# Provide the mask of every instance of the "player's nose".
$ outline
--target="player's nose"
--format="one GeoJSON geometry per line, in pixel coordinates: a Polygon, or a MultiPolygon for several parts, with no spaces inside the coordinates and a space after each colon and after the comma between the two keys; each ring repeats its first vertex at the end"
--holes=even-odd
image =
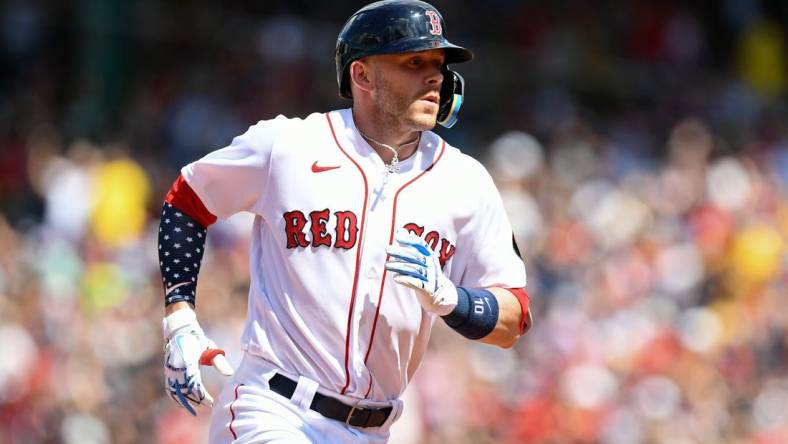
{"type": "Polygon", "coordinates": [[[436,84],[441,84],[444,77],[441,71],[441,66],[432,65],[426,78],[426,83],[431,85],[436,84]]]}

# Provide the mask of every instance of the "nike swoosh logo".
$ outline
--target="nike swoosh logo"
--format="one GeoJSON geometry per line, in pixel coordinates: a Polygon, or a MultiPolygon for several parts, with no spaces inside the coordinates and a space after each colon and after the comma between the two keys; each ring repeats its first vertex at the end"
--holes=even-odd
{"type": "Polygon", "coordinates": [[[167,295],[177,288],[181,287],[182,286],[191,284],[191,282],[182,282],[177,284],[176,284],[167,289],[166,288],[165,296],[167,295]]]}
{"type": "Polygon", "coordinates": [[[317,173],[331,170],[336,169],[341,167],[339,166],[319,166],[317,165],[317,161],[316,161],[311,165],[311,170],[313,173],[317,173]]]}

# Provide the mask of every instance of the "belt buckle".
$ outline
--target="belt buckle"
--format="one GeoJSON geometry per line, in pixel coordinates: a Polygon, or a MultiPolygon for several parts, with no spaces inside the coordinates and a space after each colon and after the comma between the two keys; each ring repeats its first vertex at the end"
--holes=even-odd
{"type": "Polygon", "coordinates": [[[350,421],[353,415],[353,414],[357,408],[356,405],[353,405],[345,421],[346,426],[347,425],[350,425],[350,421]]]}

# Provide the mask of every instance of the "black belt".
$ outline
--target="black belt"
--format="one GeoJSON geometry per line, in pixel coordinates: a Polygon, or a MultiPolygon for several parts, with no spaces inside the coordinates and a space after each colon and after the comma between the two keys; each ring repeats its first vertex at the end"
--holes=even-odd
{"type": "MultiPolygon", "coordinates": [[[[376,409],[362,408],[347,405],[336,399],[315,392],[310,408],[315,411],[328,418],[344,422],[355,427],[378,427],[385,423],[392,411],[392,407],[388,407],[376,409]]],[[[278,373],[276,373],[269,381],[270,389],[290,400],[295,391],[297,386],[296,382],[278,373]]]]}

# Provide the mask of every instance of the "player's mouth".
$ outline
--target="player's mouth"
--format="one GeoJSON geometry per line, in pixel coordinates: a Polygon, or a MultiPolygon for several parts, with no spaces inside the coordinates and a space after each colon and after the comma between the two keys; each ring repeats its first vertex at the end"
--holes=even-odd
{"type": "Polygon", "coordinates": [[[428,95],[424,96],[419,100],[432,103],[436,104],[439,104],[440,98],[439,94],[426,94],[428,95]]]}
{"type": "Polygon", "coordinates": [[[440,98],[437,93],[430,93],[418,99],[418,102],[424,104],[424,106],[435,109],[439,106],[440,98]]]}

